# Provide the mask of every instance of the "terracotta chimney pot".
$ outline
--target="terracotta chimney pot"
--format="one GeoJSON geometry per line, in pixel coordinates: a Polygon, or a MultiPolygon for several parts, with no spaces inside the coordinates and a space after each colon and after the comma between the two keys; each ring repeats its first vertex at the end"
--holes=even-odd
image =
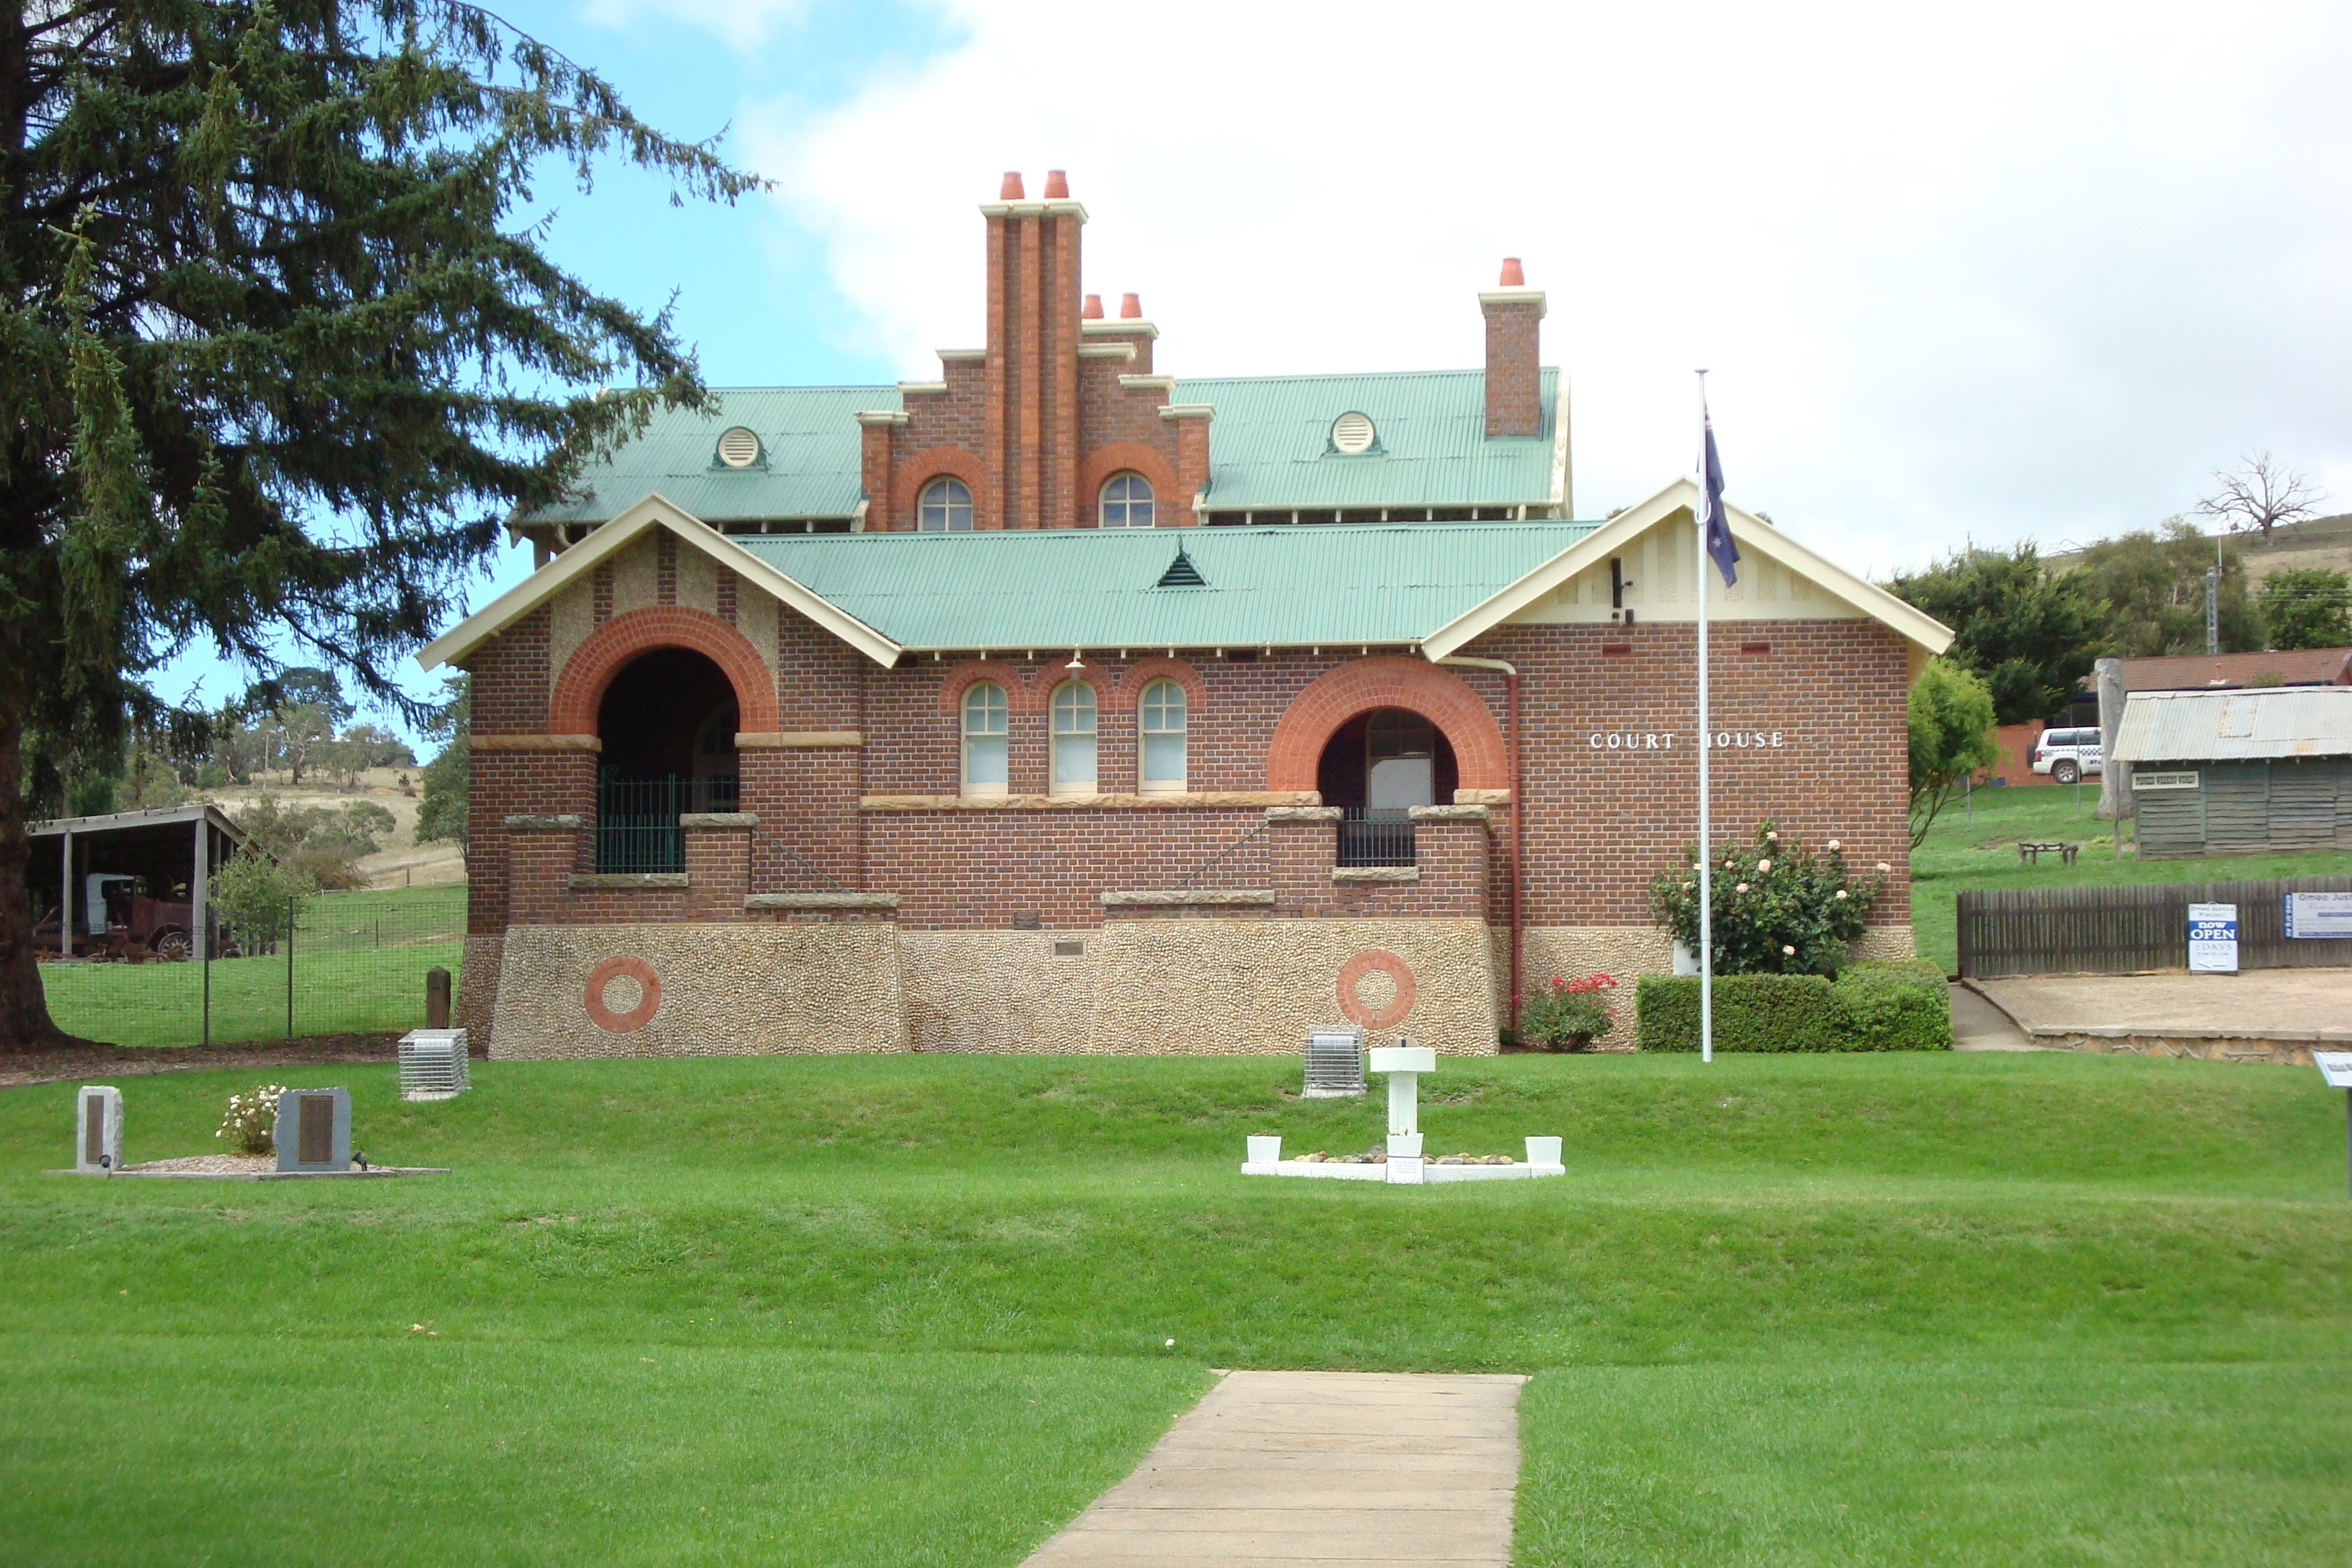
{"type": "Polygon", "coordinates": [[[1123,294],[1119,318],[1123,319],[1142,319],[1142,314],[1139,294],[1130,292],[1123,294]]]}
{"type": "Polygon", "coordinates": [[[1507,257],[1502,262],[1499,287],[1507,288],[1525,287],[1525,277],[1521,261],[1519,257],[1507,257]]]}
{"type": "Polygon", "coordinates": [[[1084,298],[1082,311],[1082,319],[1091,320],[1102,319],[1104,314],[1101,296],[1097,294],[1087,294],[1084,298]]]}
{"type": "Polygon", "coordinates": [[[1066,171],[1053,170],[1047,172],[1044,194],[1046,200],[1066,200],[1070,196],[1066,171]]]}
{"type": "Polygon", "coordinates": [[[1023,178],[1018,171],[1004,172],[998,198],[1002,201],[1021,201],[1024,194],[1023,178]]]}

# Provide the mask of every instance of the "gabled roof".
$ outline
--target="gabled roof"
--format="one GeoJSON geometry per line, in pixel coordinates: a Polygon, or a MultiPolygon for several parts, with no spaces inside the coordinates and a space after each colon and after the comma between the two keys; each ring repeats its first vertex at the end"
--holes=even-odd
{"type": "Polygon", "coordinates": [[[760,560],[659,495],[649,495],[420,651],[417,660],[425,670],[459,659],[650,530],[665,528],[886,666],[895,664],[899,647],[763,560],[760,560]]]}
{"type": "MultiPolygon", "coordinates": [[[[1557,506],[1566,496],[1566,429],[1557,419],[1559,371],[1541,371],[1542,427],[1537,437],[1488,439],[1485,434],[1483,371],[1180,381],[1171,401],[1213,406],[1208,505],[1214,510],[1557,506]],[[1378,444],[1368,453],[1349,456],[1330,450],[1330,425],[1340,414],[1364,413],[1374,422],[1378,444]]],[[[576,497],[520,517],[523,524],[601,523],[656,493],[710,524],[854,517],[862,499],[859,412],[901,410],[903,395],[896,385],[712,389],[710,412],[656,409],[643,434],[583,476],[576,497]],[[763,458],[751,467],[732,470],[716,460],[718,436],[737,424],[760,435],[763,458]]]]}
{"type": "Polygon", "coordinates": [[[2114,754],[2118,761],[2139,763],[2352,756],[2352,687],[2314,686],[2216,692],[2134,692],[2127,695],[2114,754]]]}
{"type": "MultiPolygon", "coordinates": [[[[1647,500],[1600,524],[1569,548],[1423,638],[1423,652],[1433,659],[1448,656],[1587,570],[1603,562],[1644,532],[1679,513],[1690,513],[1700,497],[1694,480],[1681,476],[1647,500]]],[[[1930,655],[1942,653],[1953,642],[1954,632],[1906,601],[1832,564],[1767,522],[1727,503],[1726,509],[1736,542],[1743,549],[1769,558],[1895,631],[1930,655]]]]}
{"type": "Polygon", "coordinates": [[[772,536],[726,540],[908,651],[1411,644],[1588,534],[1597,525],[1567,521],[1398,525],[1043,530],[772,536]],[[1162,585],[1181,553],[1202,580],[1201,586],[1162,585]]]}
{"type": "Polygon", "coordinates": [[[1214,407],[1206,506],[1213,510],[1554,505],[1565,501],[1565,427],[1557,419],[1559,371],[1548,367],[1540,371],[1541,425],[1534,437],[1487,437],[1485,434],[1485,373],[1480,371],[1238,378],[1179,382],[1175,401],[1214,407]],[[1367,415],[1375,428],[1375,445],[1360,455],[1340,454],[1331,444],[1333,421],[1350,411],[1367,415]]]}
{"type": "MultiPolygon", "coordinates": [[[[2217,654],[2184,654],[2120,659],[2123,685],[2126,692],[2241,687],[2258,683],[2263,685],[2352,685],[2352,648],[2340,647],[2217,654]]],[[[2095,689],[2095,674],[2077,683],[2084,690],[2095,689]]]]}

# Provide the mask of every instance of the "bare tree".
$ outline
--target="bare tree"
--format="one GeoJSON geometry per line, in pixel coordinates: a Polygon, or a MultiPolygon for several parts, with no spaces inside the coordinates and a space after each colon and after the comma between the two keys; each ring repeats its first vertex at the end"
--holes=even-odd
{"type": "Polygon", "coordinates": [[[2266,545],[2275,525],[2303,521],[2315,516],[2323,495],[2300,473],[2279,463],[2267,450],[2244,457],[2235,471],[2214,471],[2219,491],[2197,503],[2198,514],[2221,523],[2232,533],[2259,528],[2266,545]]]}

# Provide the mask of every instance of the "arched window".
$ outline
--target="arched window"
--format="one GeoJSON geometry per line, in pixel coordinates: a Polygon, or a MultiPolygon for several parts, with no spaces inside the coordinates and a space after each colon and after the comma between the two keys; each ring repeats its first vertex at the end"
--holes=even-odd
{"type": "Polygon", "coordinates": [[[1153,680],[1143,691],[1139,710],[1140,758],[1139,791],[1143,793],[1181,793],[1187,789],[1187,699],[1183,687],[1172,679],[1153,680]]]}
{"type": "Polygon", "coordinates": [[[1051,793],[1061,795],[1091,795],[1097,790],[1097,700],[1092,688],[1085,681],[1064,682],[1053,694],[1051,707],[1053,734],[1051,793]]]}
{"type": "Polygon", "coordinates": [[[1104,484],[1098,497],[1098,525],[1103,528],[1149,528],[1154,526],[1154,497],[1150,484],[1142,476],[1129,471],[1115,475],[1104,484]]]}
{"type": "Polygon", "coordinates": [[[1001,796],[1006,793],[1008,778],[1008,704],[1004,689],[992,682],[979,682],[967,688],[961,703],[963,793],[969,796],[1001,796]]]}
{"type": "Polygon", "coordinates": [[[971,531],[972,528],[972,502],[971,489],[963,482],[951,476],[943,476],[930,481],[920,492],[918,512],[919,528],[922,531],[971,531]]]}

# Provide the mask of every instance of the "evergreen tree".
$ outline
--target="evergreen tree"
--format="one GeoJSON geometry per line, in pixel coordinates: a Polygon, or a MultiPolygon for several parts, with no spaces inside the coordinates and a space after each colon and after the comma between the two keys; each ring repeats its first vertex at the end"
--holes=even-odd
{"type": "Polygon", "coordinates": [[[2271,648],[2284,650],[2338,647],[2352,643],[2352,578],[2344,572],[2324,568],[2293,568],[2272,572],[2263,581],[2257,599],[2271,648]]]}
{"type": "Polygon", "coordinates": [[[679,195],[731,200],[755,186],[706,145],[675,141],[645,124],[593,73],[460,0],[16,0],[0,25],[0,1049],[55,1040],[30,942],[26,815],[62,803],[61,758],[121,755],[130,718],[158,707],[142,679],[193,638],[266,672],[282,647],[348,674],[370,697],[398,701],[385,671],[443,621],[509,509],[553,498],[586,460],[635,432],[657,404],[700,402],[696,368],[667,321],[596,294],[547,258],[530,181],[551,159],[585,189],[598,156],[613,153],[670,179],[679,195]]]}
{"type": "Polygon", "coordinates": [[[2007,552],[1979,547],[1956,554],[1918,573],[1897,575],[1888,586],[1895,594],[1955,630],[1956,641],[1944,656],[1979,677],[1991,693],[1998,724],[2062,718],[2076,682],[2092,669],[2098,610],[2075,575],[2048,575],[2031,540],[2007,552]]]}
{"type": "Polygon", "coordinates": [[[2260,614],[2247,590],[2242,550],[2201,534],[2183,518],[2168,518],[2159,532],[2135,530],[2089,546],[2077,557],[2069,575],[2101,606],[2096,641],[2100,653],[2131,657],[2203,653],[2206,648],[2205,574],[2220,559],[2219,625],[2221,652],[2253,651],[2263,646],[2260,614]]]}

